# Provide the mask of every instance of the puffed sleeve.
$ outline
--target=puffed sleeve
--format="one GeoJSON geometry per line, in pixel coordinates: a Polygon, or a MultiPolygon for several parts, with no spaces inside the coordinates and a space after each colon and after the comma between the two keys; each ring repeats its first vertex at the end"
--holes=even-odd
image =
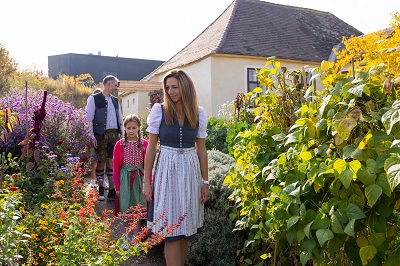
{"type": "Polygon", "coordinates": [[[159,128],[161,123],[162,115],[162,107],[160,103],[155,103],[152,108],[147,118],[147,120],[148,128],[145,130],[149,133],[155,134],[159,134],[159,128]]]}
{"type": "Polygon", "coordinates": [[[199,129],[198,133],[197,138],[206,138],[207,136],[207,131],[206,133],[207,127],[207,115],[205,110],[203,107],[199,106],[199,129]]]}

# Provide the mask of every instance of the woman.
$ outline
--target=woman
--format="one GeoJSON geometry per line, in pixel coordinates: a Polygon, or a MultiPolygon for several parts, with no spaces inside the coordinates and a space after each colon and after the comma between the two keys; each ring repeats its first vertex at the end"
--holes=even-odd
{"type": "Polygon", "coordinates": [[[204,224],[204,204],[207,200],[209,195],[208,180],[208,161],[205,143],[207,122],[207,117],[204,108],[198,106],[198,100],[194,85],[190,77],[181,69],[169,71],[163,79],[164,104],[155,103],[147,119],[149,138],[149,144],[145,160],[143,193],[148,201],[151,201],[148,220],[148,225],[153,232],[166,235],[164,247],[165,260],[168,266],[183,266],[188,249],[188,241],[192,240],[204,224]],[[160,149],[153,177],[153,189],[150,184],[150,178],[157,152],[158,141],[160,141],[160,149]],[[179,221],[180,225],[171,232],[166,228],[179,221]]]}

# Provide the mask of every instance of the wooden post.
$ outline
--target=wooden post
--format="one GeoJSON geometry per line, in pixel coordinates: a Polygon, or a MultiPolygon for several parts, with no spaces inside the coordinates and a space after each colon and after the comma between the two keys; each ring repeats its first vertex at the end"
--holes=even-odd
{"type": "Polygon", "coordinates": [[[28,112],[28,103],[27,99],[28,89],[28,82],[26,79],[25,84],[25,110],[26,128],[26,138],[27,144],[26,142],[27,147],[26,151],[26,161],[28,164],[29,160],[29,135],[28,112]]]}

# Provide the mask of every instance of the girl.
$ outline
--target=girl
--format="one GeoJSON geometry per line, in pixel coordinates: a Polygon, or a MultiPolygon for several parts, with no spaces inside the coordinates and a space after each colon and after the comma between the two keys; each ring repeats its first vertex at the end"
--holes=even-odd
{"type": "MultiPolygon", "coordinates": [[[[124,137],[115,144],[113,155],[113,166],[114,170],[113,179],[116,191],[115,214],[117,216],[122,214],[127,218],[127,211],[130,211],[131,207],[135,208],[135,212],[139,212],[140,218],[145,220],[147,217],[147,204],[146,199],[142,193],[143,181],[143,174],[144,160],[146,153],[148,142],[140,137],[140,130],[141,124],[139,118],[131,113],[124,120],[124,137]]],[[[134,231],[136,235],[140,228],[140,219],[134,231]]]]}

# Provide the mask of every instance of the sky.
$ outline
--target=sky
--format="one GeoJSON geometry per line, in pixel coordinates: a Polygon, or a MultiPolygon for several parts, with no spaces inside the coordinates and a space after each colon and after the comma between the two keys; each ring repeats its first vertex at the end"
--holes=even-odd
{"type": "MultiPolygon", "coordinates": [[[[47,64],[48,56],[71,53],[86,54],[100,54],[104,56],[115,56],[131,58],[158,60],[166,61],[176,54],[206,29],[234,1],[231,0],[79,0],[58,1],[54,0],[9,0],[1,2],[0,29],[0,43],[6,48],[10,55],[19,65],[19,70],[33,69],[42,70],[47,75],[47,64]]],[[[365,34],[389,27],[392,12],[400,12],[400,0],[267,0],[273,3],[314,9],[331,13],[365,34]]]]}

